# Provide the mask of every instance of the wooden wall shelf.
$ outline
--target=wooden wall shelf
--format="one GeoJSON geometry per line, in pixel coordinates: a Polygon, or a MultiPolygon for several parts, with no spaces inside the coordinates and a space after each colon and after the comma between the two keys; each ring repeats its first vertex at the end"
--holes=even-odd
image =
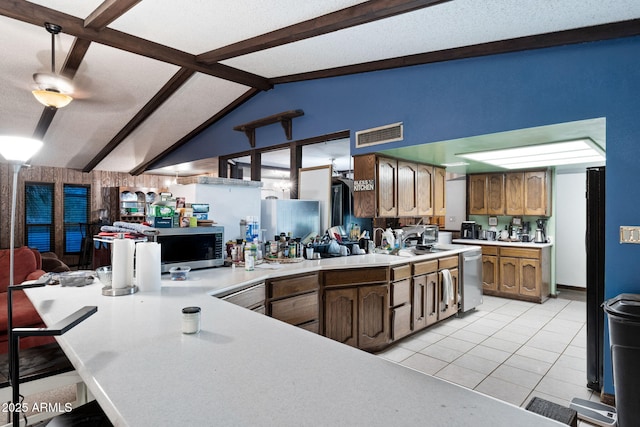
{"type": "Polygon", "coordinates": [[[233,129],[237,131],[241,131],[245,133],[249,140],[250,145],[253,149],[255,146],[255,130],[256,128],[280,122],[285,132],[286,140],[292,140],[292,119],[304,115],[304,110],[291,110],[269,116],[250,122],[236,126],[233,129]]]}

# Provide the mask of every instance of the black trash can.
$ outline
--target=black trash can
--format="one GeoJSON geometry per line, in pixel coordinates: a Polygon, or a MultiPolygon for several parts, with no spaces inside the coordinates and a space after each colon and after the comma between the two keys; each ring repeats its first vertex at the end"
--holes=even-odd
{"type": "Polygon", "coordinates": [[[640,425],[640,294],[621,294],[607,301],[603,305],[604,309],[608,315],[608,320],[615,391],[616,410],[618,419],[617,427],[631,427],[640,425]]]}

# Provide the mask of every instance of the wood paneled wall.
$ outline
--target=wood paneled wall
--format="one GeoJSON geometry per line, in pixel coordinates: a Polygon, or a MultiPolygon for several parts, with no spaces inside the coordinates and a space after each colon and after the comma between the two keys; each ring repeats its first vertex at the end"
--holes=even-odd
{"type": "MultiPolygon", "coordinates": [[[[53,183],[55,190],[54,215],[55,225],[55,254],[69,264],[77,264],[77,257],[64,257],[61,237],[63,232],[63,214],[62,197],[64,184],[76,184],[91,185],[91,214],[90,221],[97,221],[100,208],[108,209],[111,205],[109,188],[122,186],[139,187],[166,187],[165,182],[170,177],[159,175],[148,175],[144,174],[135,176],[125,173],[104,171],[94,171],[87,173],[72,169],[34,166],[22,168],[19,172],[16,210],[16,224],[15,247],[24,245],[24,182],[36,182],[53,183]]],[[[0,166],[0,248],[8,248],[10,241],[10,207],[12,194],[13,166],[3,162],[0,166]]],[[[109,212],[110,218],[114,218],[114,213],[109,212]]]]}

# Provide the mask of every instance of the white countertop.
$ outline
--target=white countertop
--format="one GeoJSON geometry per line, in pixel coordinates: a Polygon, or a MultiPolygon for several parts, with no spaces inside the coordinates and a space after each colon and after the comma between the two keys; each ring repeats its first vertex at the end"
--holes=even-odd
{"type": "Polygon", "coordinates": [[[451,241],[457,244],[480,245],[488,245],[510,247],[538,248],[544,248],[553,246],[553,244],[548,242],[546,243],[524,242],[514,241],[504,241],[498,240],[494,241],[477,239],[455,239],[451,241]]]}
{"type": "Polygon", "coordinates": [[[98,312],[57,339],[72,363],[115,426],[193,425],[284,426],[319,425],[380,426],[399,425],[460,426],[477,425],[534,427],[562,425],[556,422],[484,395],[421,373],[367,353],[220,300],[209,295],[276,275],[301,273],[326,268],[345,268],[404,263],[419,257],[400,259],[386,255],[368,255],[310,261],[287,265],[278,270],[256,270],[251,272],[229,268],[192,271],[188,281],[173,282],[163,274],[161,290],[116,297],[102,296],[99,282],[80,288],[53,286],[25,290],[47,325],[58,321],[85,305],[98,305],[98,312]],[[202,309],[202,331],[194,335],[181,334],[181,307],[199,305],[202,309]]]}

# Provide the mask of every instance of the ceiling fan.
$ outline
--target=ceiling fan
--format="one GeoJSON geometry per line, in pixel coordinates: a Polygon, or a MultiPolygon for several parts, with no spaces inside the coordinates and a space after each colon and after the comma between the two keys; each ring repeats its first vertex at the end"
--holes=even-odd
{"type": "Polygon", "coordinates": [[[64,107],[70,103],[73,99],[70,94],[73,93],[73,86],[70,80],[63,76],[55,73],[55,35],[59,34],[62,29],[61,26],[47,22],[44,26],[47,31],[51,34],[51,73],[34,73],[33,78],[37,88],[31,92],[40,103],[49,108],[56,109],[64,107]]]}

